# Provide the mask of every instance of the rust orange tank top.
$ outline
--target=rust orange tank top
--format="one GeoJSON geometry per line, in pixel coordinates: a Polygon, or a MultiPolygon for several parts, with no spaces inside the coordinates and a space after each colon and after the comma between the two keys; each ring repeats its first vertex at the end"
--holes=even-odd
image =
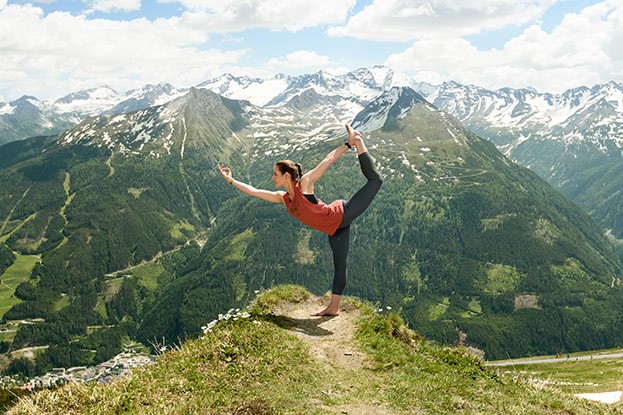
{"type": "Polygon", "coordinates": [[[289,213],[294,217],[311,228],[318,230],[329,235],[333,235],[341,223],[344,213],[342,200],[337,200],[328,205],[318,198],[318,204],[314,204],[304,196],[300,187],[300,183],[296,182],[295,191],[292,201],[288,193],[282,197],[289,213]]]}

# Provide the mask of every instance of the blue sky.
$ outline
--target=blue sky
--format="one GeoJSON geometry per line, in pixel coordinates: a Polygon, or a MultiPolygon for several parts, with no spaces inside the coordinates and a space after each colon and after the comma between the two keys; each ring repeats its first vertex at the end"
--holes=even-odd
{"type": "Polygon", "coordinates": [[[623,55],[619,50],[623,40],[623,0],[481,0],[477,2],[452,0],[235,0],[0,0],[0,102],[13,100],[25,94],[44,99],[56,99],[70,92],[107,84],[121,92],[150,83],[168,82],[177,87],[188,87],[225,73],[269,78],[278,73],[296,75],[324,70],[338,74],[366,66],[387,65],[420,81],[438,83],[449,80],[491,88],[531,86],[543,92],[559,93],[570,88],[614,81],[623,82],[623,55]]]}

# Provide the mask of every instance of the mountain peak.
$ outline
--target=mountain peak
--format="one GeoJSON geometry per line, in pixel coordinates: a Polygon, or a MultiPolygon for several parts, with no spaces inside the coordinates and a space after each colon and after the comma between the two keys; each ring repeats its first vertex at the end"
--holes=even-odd
{"type": "Polygon", "coordinates": [[[113,107],[123,100],[123,96],[106,84],[100,87],[83,90],[69,94],[55,101],[54,105],[59,113],[79,113],[88,116],[98,115],[113,107]]]}
{"type": "Polygon", "coordinates": [[[357,115],[353,121],[353,127],[365,131],[371,131],[382,128],[386,128],[398,120],[404,117],[409,110],[416,105],[424,105],[432,107],[421,95],[409,87],[393,87],[374,100],[368,105],[357,115]]]}
{"type": "Polygon", "coordinates": [[[126,92],[124,99],[107,112],[111,114],[121,114],[136,111],[158,105],[164,104],[184,95],[188,91],[184,89],[180,90],[167,83],[160,83],[156,85],[150,84],[137,89],[126,92]]]}
{"type": "Polygon", "coordinates": [[[218,140],[231,137],[233,131],[245,123],[238,121],[243,109],[240,103],[227,99],[207,89],[191,88],[187,93],[165,104],[122,114],[102,115],[88,119],[62,134],[57,141],[62,145],[79,144],[106,148],[124,154],[136,154],[147,153],[155,157],[171,154],[173,149],[177,149],[182,157],[187,146],[196,146],[204,140],[218,140]],[[196,122],[186,124],[186,118],[192,118],[196,122]],[[211,134],[203,133],[207,129],[211,134]]]}
{"type": "Polygon", "coordinates": [[[112,97],[118,97],[119,95],[114,89],[107,85],[103,85],[96,88],[86,89],[71,93],[55,101],[56,103],[61,104],[68,104],[72,102],[77,100],[84,101],[91,99],[108,99],[112,97]]]}

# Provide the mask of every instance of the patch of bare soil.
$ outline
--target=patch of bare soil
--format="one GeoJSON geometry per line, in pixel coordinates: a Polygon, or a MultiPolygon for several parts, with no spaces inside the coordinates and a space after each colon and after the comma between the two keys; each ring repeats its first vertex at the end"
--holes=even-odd
{"type": "Polygon", "coordinates": [[[335,378],[327,382],[327,386],[321,393],[344,403],[327,406],[320,400],[309,404],[317,405],[328,413],[347,415],[384,415],[392,413],[388,409],[385,403],[375,401],[370,403],[356,402],[345,403],[352,400],[347,398],[350,393],[354,393],[362,385],[356,385],[349,377],[348,372],[365,369],[368,357],[366,353],[359,351],[354,337],[358,319],[361,317],[361,311],[347,300],[342,301],[340,315],[335,317],[324,317],[310,316],[315,312],[324,309],[330,298],[311,297],[304,302],[294,303],[283,302],[274,310],[274,314],[283,318],[284,327],[299,337],[308,345],[311,357],[330,367],[335,369],[335,378]]]}
{"type": "Polygon", "coordinates": [[[310,297],[307,301],[298,303],[283,303],[275,310],[275,314],[285,317],[288,321],[288,330],[294,333],[309,345],[312,357],[337,367],[357,369],[363,367],[367,355],[356,350],[354,335],[357,320],[361,314],[359,310],[347,301],[343,301],[339,317],[318,317],[309,315],[324,308],[329,300],[318,297],[310,297]]]}

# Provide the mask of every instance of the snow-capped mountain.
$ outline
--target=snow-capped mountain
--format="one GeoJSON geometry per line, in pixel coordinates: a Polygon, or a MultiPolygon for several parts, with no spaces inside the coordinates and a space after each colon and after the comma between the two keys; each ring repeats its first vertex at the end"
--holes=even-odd
{"type": "Polygon", "coordinates": [[[51,135],[56,134],[76,124],[81,120],[73,114],[63,113],[58,111],[54,104],[38,100],[37,98],[30,96],[24,96],[16,100],[6,103],[0,103],[0,145],[13,141],[40,135],[51,135]]]}
{"type": "Polygon", "coordinates": [[[116,114],[120,114],[148,108],[153,106],[162,105],[175,99],[187,93],[189,89],[178,89],[167,83],[161,83],[157,85],[147,85],[141,88],[129,91],[124,94],[122,101],[116,104],[110,110],[110,107],[101,112],[116,114]]]}
{"type": "Polygon", "coordinates": [[[220,138],[217,132],[226,131],[226,140],[231,139],[230,127],[236,124],[235,116],[245,111],[240,104],[206,90],[192,89],[187,94],[160,105],[153,106],[136,111],[119,114],[104,114],[86,119],[79,125],[66,131],[58,137],[57,142],[63,146],[78,144],[107,148],[115,153],[126,154],[147,154],[156,158],[169,155],[174,151],[183,159],[186,143],[189,137],[194,143],[213,138],[220,138]],[[186,119],[193,119],[193,126],[209,131],[209,134],[189,130],[186,119]],[[204,119],[205,112],[219,115],[209,119],[204,119]]]}
{"type": "Polygon", "coordinates": [[[537,145],[541,141],[556,142],[568,150],[578,145],[591,147],[603,153],[613,151],[620,156],[620,151],[623,147],[623,85],[613,82],[592,87],[579,87],[557,95],[542,93],[527,89],[518,89],[505,88],[493,91],[478,87],[461,85],[453,82],[443,84],[425,97],[437,107],[459,118],[467,127],[483,137],[491,140],[507,155],[523,164],[528,164],[530,160],[522,159],[518,155],[521,146],[537,145]]]}
{"type": "Polygon", "coordinates": [[[569,90],[561,94],[540,93],[531,89],[519,89],[503,88],[495,91],[475,86],[448,82],[437,86],[418,82],[414,79],[382,66],[377,66],[370,68],[364,68],[341,75],[333,75],[323,71],[313,74],[291,77],[280,75],[268,80],[227,75],[202,83],[197,87],[209,89],[219,94],[233,99],[246,100],[258,106],[279,107],[290,105],[300,106],[302,102],[325,102],[324,111],[339,119],[348,120],[363,109],[365,105],[394,87],[408,86],[438,108],[455,116],[471,130],[495,143],[506,155],[522,164],[537,168],[532,157],[521,157],[520,153],[533,143],[537,146],[546,140],[560,144],[565,152],[573,152],[575,147],[580,146],[603,153],[613,152],[618,155],[623,147],[623,85],[614,82],[589,88],[581,87],[569,90]]]}
{"type": "Polygon", "coordinates": [[[196,87],[210,90],[220,95],[233,99],[248,101],[256,105],[263,106],[267,105],[274,97],[280,94],[287,89],[290,82],[290,78],[282,74],[277,75],[271,79],[252,78],[245,76],[237,77],[227,73],[216,78],[211,79],[201,83],[196,87]]]}
{"type": "MultiPolygon", "coordinates": [[[[200,84],[196,87],[209,89],[214,92],[232,99],[248,101],[258,106],[267,107],[280,107],[289,105],[300,105],[301,99],[309,103],[312,96],[331,104],[333,108],[338,108],[339,117],[345,120],[351,119],[370,102],[393,87],[398,86],[411,86],[418,85],[418,89],[429,90],[431,86],[427,84],[418,84],[409,77],[403,74],[396,74],[392,69],[382,66],[375,66],[370,68],[363,68],[341,75],[335,75],[325,71],[293,77],[289,77],[281,74],[269,79],[238,77],[228,74],[200,84]]],[[[334,110],[330,110],[332,116],[336,114],[334,110]]]]}
{"type": "Polygon", "coordinates": [[[364,105],[380,95],[392,86],[391,82],[393,71],[387,68],[381,71],[381,67],[375,67],[371,69],[364,68],[342,75],[335,75],[322,71],[312,74],[292,78],[287,88],[281,93],[268,102],[268,105],[277,106],[285,104],[294,97],[307,90],[312,89],[321,96],[337,96],[350,99],[364,105]]]}
{"type": "Polygon", "coordinates": [[[105,84],[104,86],[87,90],[83,90],[69,94],[55,101],[52,105],[59,113],[74,114],[78,117],[82,118],[89,116],[97,115],[107,110],[116,105],[123,100],[124,96],[105,84]]]}
{"type": "Polygon", "coordinates": [[[414,105],[419,104],[431,106],[422,96],[409,87],[393,87],[386,93],[380,96],[369,104],[367,107],[356,116],[352,123],[353,127],[363,131],[372,131],[383,128],[387,128],[397,120],[402,119],[406,114],[414,105]]]}
{"type": "MultiPolygon", "coordinates": [[[[337,133],[345,134],[342,125],[343,121],[331,115],[329,98],[317,96],[313,90],[307,91],[290,101],[287,105],[279,107],[260,107],[245,101],[231,100],[206,89],[191,88],[187,94],[160,105],[120,114],[108,113],[86,119],[78,125],[64,132],[56,140],[62,146],[78,144],[110,149],[114,153],[127,156],[141,154],[156,158],[174,154],[183,159],[187,143],[196,143],[208,137],[219,136],[218,147],[222,146],[224,142],[231,142],[232,146],[249,143],[248,155],[253,162],[271,156],[283,156],[295,151],[303,151],[312,147],[318,142],[333,139],[337,133]],[[194,130],[190,129],[191,119],[194,130]]],[[[218,143],[207,143],[212,147],[218,143]]]]}
{"type": "Polygon", "coordinates": [[[78,91],[67,95],[52,102],[48,101],[41,101],[31,96],[24,96],[17,100],[7,103],[0,103],[0,145],[12,141],[38,135],[53,135],[58,134],[76,125],[86,118],[106,113],[117,114],[134,111],[165,103],[185,94],[188,90],[179,90],[168,84],[163,83],[158,85],[147,85],[139,89],[129,91],[123,94],[119,93],[108,86],[78,91]]]}
{"type": "MultiPolygon", "coordinates": [[[[420,94],[435,106],[455,116],[476,133],[492,141],[510,157],[515,159],[515,150],[526,141],[555,140],[568,145],[585,142],[595,146],[603,152],[623,148],[623,86],[615,82],[591,87],[579,87],[557,95],[526,89],[505,88],[494,91],[475,86],[448,82],[437,86],[418,82],[410,77],[383,66],[359,69],[342,75],[335,75],[322,71],[316,73],[292,77],[281,74],[269,79],[238,77],[227,74],[205,81],[197,86],[234,100],[245,100],[259,107],[312,106],[320,102],[327,104],[331,118],[351,119],[369,103],[393,87],[408,86],[420,94]]],[[[168,84],[150,85],[121,94],[106,86],[72,93],[53,102],[40,101],[33,97],[24,97],[9,103],[0,103],[0,143],[33,135],[57,132],[67,128],[68,123],[76,124],[86,117],[103,113],[116,114],[134,111],[166,103],[186,93],[188,89],[178,89],[168,84]]]]}
{"type": "MultiPolygon", "coordinates": [[[[420,92],[430,93],[435,87],[425,83],[418,83],[404,74],[395,73],[392,69],[381,65],[368,68],[362,68],[342,75],[334,75],[324,71],[295,77],[279,74],[269,79],[254,78],[243,76],[238,78],[228,73],[201,83],[196,88],[209,90],[230,99],[247,101],[259,107],[294,109],[313,119],[323,118],[330,123],[340,123],[351,120],[369,103],[393,87],[402,86],[409,86],[420,92]]],[[[121,114],[140,110],[166,103],[187,93],[189,89],[177,89],[172,85],[163,83],[158,85],[150,85],[121,94],[108,86],[75,92],[52,102],[38,102],[38,107],[44,107],[48,117],[43,121],[47,128],[41,128],[37,122],[27,123],[17,132],[17,128],[23,121],[13,122],[5,128],[13,134],[4,134],[0,130],[0,143],[19,139],[38,134],[57,134],[89,117],[101,114],[121,114]],[[52,114],[64,121],[58,125],[56,119],[49,119],[52,114]]],[[[11,105],[0,103],[0,122],[13,110],[11,105]]]]}
{"type": "Polygon", "coordinates": [[[622,163],[623,159],[623,84],[612,82],[591,87],[578,87],[557,95],[537,92],[529,89],[515,89],[505,88],[494,91],[450,82],[442,85],[435,91],[427,95],[427,99],[439,108],[455,116],[463,122],[468,129],[496,144],[499,150],[518,163],[531,169],[564,194],[589,211],[605,231],[619,239],[623,238],[623,213],[620,208],[623,198],[620,190],[623,179],[622,163]]]}

